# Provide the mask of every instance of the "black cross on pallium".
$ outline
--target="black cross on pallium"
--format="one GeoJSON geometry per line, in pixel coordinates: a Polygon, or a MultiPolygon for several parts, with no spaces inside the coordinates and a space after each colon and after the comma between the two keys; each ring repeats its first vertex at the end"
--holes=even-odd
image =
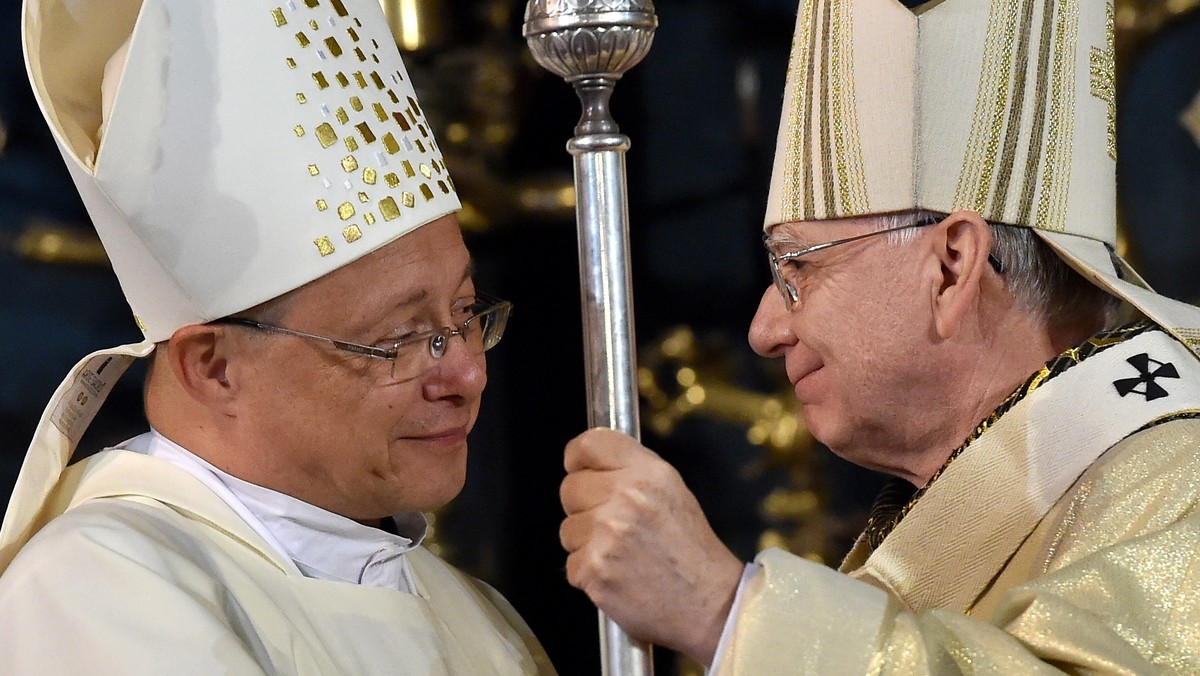
{"type": "Polygon", "coordinates": [[[1176,368],[1172,363],[1165,363],[1152,359],[1146,352],[1126,359],[1128,363],[1135,367],[1140,373],[1140,377],[1117,380],[1113,383],[1121,397],[1134,393],[1144,395],[1147,401],[1152,401],[1170,395],[1164,388],[1154,381],[1159,378],[1171,378],[1176,379],[1180,377],[1176,368]],[[1138,389],[1143,384],[1144,388],[1138,389]]]}

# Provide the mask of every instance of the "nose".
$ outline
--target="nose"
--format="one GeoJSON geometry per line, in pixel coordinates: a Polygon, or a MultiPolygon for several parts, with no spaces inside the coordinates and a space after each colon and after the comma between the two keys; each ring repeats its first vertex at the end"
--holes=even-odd
{"type": "Polygon", "coordinates": [[[796,340],[791,328],[792,314],[786,306],[783,298],[773,286],[768,286],[764,292],[750,326],[748,338],[750,345],[756,354],[765,357],[781,357],[786,347],[794,344],[796,340]]]}
{"type": "Polygon", "coordinates": [[[482,352],[477,354],[466,345],[465,336],[459,334],[446,337],[440,358],[436,359],[434,366],[424,377],[423,386],[426,398],[433,400],[454,397],[469,399],[477,399],[482,393],[487,383],[486,358],[482,352]]]}

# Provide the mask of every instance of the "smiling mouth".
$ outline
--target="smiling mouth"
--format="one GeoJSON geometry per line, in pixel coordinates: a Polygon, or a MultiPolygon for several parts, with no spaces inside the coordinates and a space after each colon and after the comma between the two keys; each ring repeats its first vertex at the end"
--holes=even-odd
{"type": "Polygon", "coordinates": [[[803,386],[811,379],[811,377],[822,369],[821,365],[806,371],[791,381],[793,385],[793,391],[798,401],[802,404],[811,398],[811,396],[807,397],[804,395],[810,395],[813,393],[803,386]]]}
{"type": "Polygon", "coordinates": [[[441,444],[458,444],[466,441],[469,431],[469,427],[465,425],[456,427],[443,430],[411,435],[403,438],[414,441],[441,444]]]}
{"type": "Polygon", "coordinates": [[[821,369],[823,365],[817,364],[808,368],[796,375],[793,375],[790,371],[788,374],[789,378],[793,385],[799,384],[802,381],[821,369]]]}

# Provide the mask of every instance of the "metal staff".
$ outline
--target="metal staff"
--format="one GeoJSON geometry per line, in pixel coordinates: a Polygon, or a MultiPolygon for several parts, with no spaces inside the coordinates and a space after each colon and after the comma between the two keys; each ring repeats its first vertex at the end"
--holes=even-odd
{"type": "MultiPolygon", "coordinates": [[[[567,147],[574,160],[585,352],[590,426],[606,426],[640,439],[638,412],[630,279],[625,153],[631,145],[610,115],[609,102],[616,81],[643,58],[650,48],[657,22],[652,0],[528,0],[523,33],[536,62],[573,85],[581,101],[583,114],[567,147]]],[[[602,672],[614,676],[652,675],[651,646],[633,642],[618,625],[599,611],[602,672]]]]}

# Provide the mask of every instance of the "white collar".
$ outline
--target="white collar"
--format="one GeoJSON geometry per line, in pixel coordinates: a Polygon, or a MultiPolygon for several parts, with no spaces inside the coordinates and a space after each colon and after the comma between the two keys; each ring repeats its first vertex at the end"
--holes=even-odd
{"type": "Polygon", "coordinates": [[[420,545],[427,532],[427,521],[422,513],[406,513],[394,517],[399,535],[365,525],[273,490],[247,482],[223,471],[153,430],[125,443],[121,447],[170,462],[197,477],[243,517],[252,528],[281,553],[294,562],[301,573],[312,578],[392,588],[412,592],[412,579],[404,554],[420,545]]]}

